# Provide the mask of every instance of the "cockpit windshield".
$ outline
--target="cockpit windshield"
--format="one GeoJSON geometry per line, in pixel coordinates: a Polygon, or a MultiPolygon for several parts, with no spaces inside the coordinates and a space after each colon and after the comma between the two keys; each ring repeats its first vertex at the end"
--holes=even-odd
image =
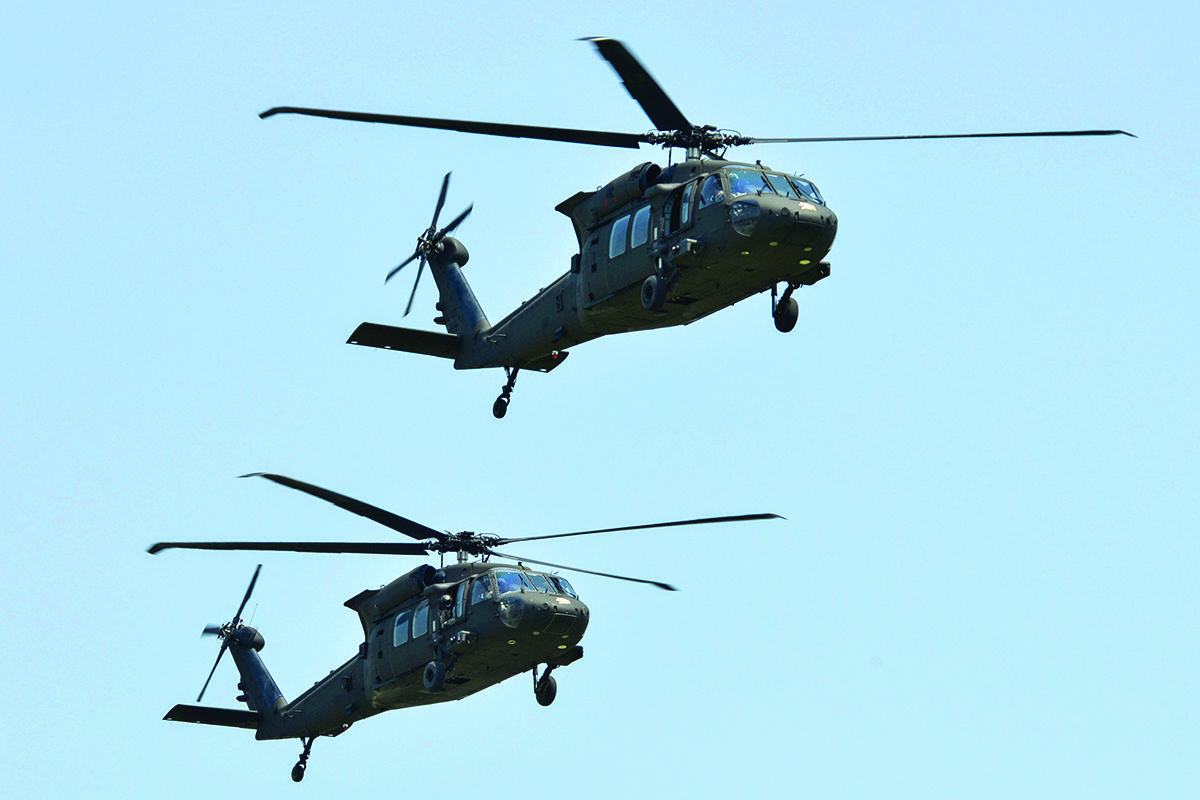
{"type": "Polygon", "coordinates": [[[498,594],[503,594],[511,592],[532,591],[548,594],[562,594],[572,597],[577,597],[569,583],[564,579],[557,576],[553,577],[532,572],[528,573],[515,570],[494,570],[493,574],[498,588],[498,594]]]}
{"type": "Polygon", "coordinates": [[[791,181],[805,197],[818,203],[824,205],[824,200],[817,188],[812,182],[800,177],[792,177],[791,181]]]}
{"type": "Polygon", "coordinates": [[[726,173],[729,181],[732,197],[748,194],[776,194],[793,199],[812,201],[824,205],[823,199],[814,185],[806,179],[762,172],[750,169],[727,169],[726,173]]]}
{"type": "Polygon", "coordinates": [[[733,197],[746,194],[773,193],[766,181],[766,177],[763,173],[752,170],[731,169],[727,172],[733,197]]]}
{"type": "Polygon", "coordinates": [[[520,591],[524,589],[532,591],[533,587],[526,576],[523,572],[506,570],[498,570],[494,572],[499,594],[503,594],[511,592],[520,591]]]}
{"type": "Polygon", "coordinates": [[[779,194],[794,199],[802,199],[797,190],[791,185],[787,178],[781,175],[776,175],[768,174],[766,177],[771,186],[779,194]]]}

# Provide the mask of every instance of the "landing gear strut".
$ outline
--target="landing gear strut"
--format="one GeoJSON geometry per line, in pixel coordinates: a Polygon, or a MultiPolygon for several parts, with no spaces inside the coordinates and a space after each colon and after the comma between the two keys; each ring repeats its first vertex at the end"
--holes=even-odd
{"type": "Polygon", "coordinates": [[[538,677],[536,665],[533,671],[535,700],[542,706],[548,706],[552,704],[556,696],[557,690],[557,685],[555,679],[550,675],[556,665],[547,665],[547,668],[540,678],[538,677]]]}
{"type": "Polygon", "coordinates": [[[772,286],[772,314],[775,326],[780,332],[786,333],[793,330],[798,320],[799,310],[797,301],[792,295],[797,286],[789,283],[782,296],[776,300],[776,287],[772,286]]]}
{"type": "Polygon", "coordinates": [[[301,742],[304,748],[297,762],[292,769],[291,775],[293,782],[299,782],[303,780],[305,773],[307,760],[308,760],[315,737],[301,737],[301,742]]]}
{"type": "Polygon", "coordinates": [[[507,378],[506,384],[502,389],[501,393],[494,403],[493,408],[493,414],[495,418],[502,419],[506,414],[508,405],[515,383],[519,369],[518,367],[504,367],[507,378]]]}

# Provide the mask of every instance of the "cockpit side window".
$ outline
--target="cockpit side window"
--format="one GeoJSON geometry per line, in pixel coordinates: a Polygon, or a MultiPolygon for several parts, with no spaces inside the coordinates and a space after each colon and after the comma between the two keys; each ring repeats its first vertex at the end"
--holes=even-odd
{"type": "Polygon", "coordinates": [[[470,603],[474,605],[492,598],[493,592],[489,576],[485,574],[477,576],[472,586],[470,603]]]}
{"type": "Polygon", "coordinates": [[[457,587],[454,611],[454,615],[456,619],[460,619],[465,618],[467,597],[469,588],[468,583],[464,582],[457,587]]]}
{"type": "Polygon", "coordinates": [[[627,235],[630,219],[630,215],[625,215],[614,222],[610,233],[609,256],[611,258],[621,255],[626,251],[627,235]]]}
{"type": "Polygon", "coordinates": [[[724,198],[724,193],[719,176],[715,174],[711,174],[704,181],[701,187],[699,208],[703,208],[712,204],[722,202],[724,198]]]}
{"type": "Polygon", "coordinates": [[[552,576],[552,580],[560,589],[563,594],[573,598],[578,599],[578,596],[567,579],[561,576],[552,576]]]}
{"type": "Polygon", "coordinates": [[[679,213],[680,227],[685,227],[690,223],[691,217],[691,207],[696,183],[692,182],[685,187],[683,193],[679,213]]]}
{"type": "Polygon", "coordinates": [[[824,206],[824,200],[820,193],[812,182],[806,179],[797,177],[792,177],[791,181],[795,186],[804,198],[814,201],[824,206]]]}

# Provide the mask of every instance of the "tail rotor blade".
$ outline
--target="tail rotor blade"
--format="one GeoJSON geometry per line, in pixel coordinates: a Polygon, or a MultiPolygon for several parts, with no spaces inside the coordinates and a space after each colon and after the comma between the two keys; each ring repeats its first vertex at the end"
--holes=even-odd
{"type": "Polygon", "coordinates": [[[451,172],[447,172],[444,178],[443,182],[430,227],[431,231],[437,229],[437,222],[445,201],[447,194],[451,172]]]}
{"type": "Polygon", "coordinates": [[[258,564],[242,601],[237,611],[232,620],[233,625],[236,627],[252,593],[261,570],[262,564],[258,564]]]}
{"type": "Polygon", "coordinates": [[[437,237],[437,241],[439,241],[455,229],[469,216],[473,209],[473,204],[469,206],[444,228],[439,231],[437,237]]]}
{"type": "Polygon", "coordinates": [[[423,257],[419,263],[418,272],[403,316],[407,316],[411,311],[415,297],[415,294],[421,278],[426,261],[423,257]]]}
{"type": "Polygon", "coordinates": [[[197,703],[201,702],[204,694],[228,646],[227,642],[222,642],[217,658],[196,700],[197,703]]]}
{"type": "Polygon", "coordinates": [[[206,636],[219,635],[222,629],[220,626],[212,625],[207,625],[203,630],[201,635],[206,636]]]}
{"type": "Polygon", "coordinates": [[[413,254],[390,271],[385,278],[385,285],[393,277],[404,267],[406,266],[421,255],[421,251],[419,249],[413,253],[413,254]]]}

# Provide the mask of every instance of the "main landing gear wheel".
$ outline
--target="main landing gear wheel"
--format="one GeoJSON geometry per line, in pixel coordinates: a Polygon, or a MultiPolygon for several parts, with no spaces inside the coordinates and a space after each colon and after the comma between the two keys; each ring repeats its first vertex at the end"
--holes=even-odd
{"type": "Polygon", "coordinates": [[[797,324],[799,313],[798,301],[792,296],[795,286],[790,284],[776,303],[776,289],[772,286],[772,315],[776,329],[784,333],[792,331],[797,324]]]}
{"type": "Polygon", "coordinates": [[[536,665],[533,670],[534,692],[536,701],[543,707],[551,705],[556,697],[557,691],[556,680],[550,675],[557,665],[547,663],[546,669],[539,678],[536,665]]]}
{"type": "Polygon", "coordinates": [[[519,369],[518,367],[504,367],[507,377],[506,385],[503,387],[500,395],[494,403],[492,411],[495,418],[502,419],[506,415],[509,402],[515,383],[519,369]]]}
{"type": "Polygon", "coordinates": [[[781,302],[773,314],[775,327],[781,332],[786,333],[792,331],[795,327],[798,321],[799,309],[797,299],[789,296],[785,302],[781,302]]]}
{"type": "Polygon", "coordinates": [[[555,678],[546,674],[535,686],[535,697],[538,703],[543,707],[550,706],[556,698],[557,686],[555,678]]]}
{"type": "Polygon", "coordinates": [[[301,741],[304,747],[303,751],[299,758],[298,762],[293,766],[291,773],[291,777],[294,782],[301,782],[304,777],[306,769],[306,763],[309,757],[315,737],[301,737],[301,741]]]}
{"type": "Polygon", "coordinates": [[[645,310],[654,311],[661,309],[665,302],[667,291],[667,282],[664,277],[656,274],[646,278],[642,285],[641,292],[641,300],[645,310]]]}
{"type": "Polygon", "coordinates": [[[435,692],[439,691],[444,687],[446,675],[446,669],[443,663],[435,660],[428,663],[424,669],[423,680],[426,691],[435,692]]]}

